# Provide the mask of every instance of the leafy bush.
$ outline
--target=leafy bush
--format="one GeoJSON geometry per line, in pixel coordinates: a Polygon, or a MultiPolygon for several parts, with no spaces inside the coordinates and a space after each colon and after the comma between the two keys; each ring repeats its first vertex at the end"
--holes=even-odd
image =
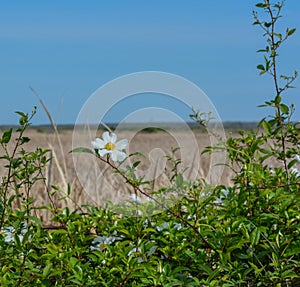
{"type": "MultiPolygon", "coordinates": [[[[261,74],[270,74],[274,82],[275,90],[274,99],[266,102],[262,105],[273,108],[274,114],[261,120],[256,130],[241,131],[237,137],[230,136],[222,146],[209,147],[203,152],[214,152],[218,149],[226,149],[228,156],[228,166],[234,171],[233,186],[211,186],[200,179],[193,182],[185,180],[179,170],[180,160],[170,157],[173,167],[170,177],[173,186],[183,192],[184,196],[172,209],[159,202],[164,211],[151,216],[125,217],[112,212],[110,208],[85,205],[72,212],[68,207],[59,209],[53,201],[53,194],[47,191],[51,205],[35,207],[32,191],[36,184],[45,182],[44,170],[49,160],[49,151],[38,148],[31,153],[22,148],[29,139],[24,134],[35,112],[31,116],[20,112],[20,126],[16,131],[18,135],[12,149],[7,147],[14,135],[12,129],[6,130],[1,137],[2,154],[1,159],[5,164],[6,173],[1,177],[0,194],[0,286],[7,286],[293,286],[300,286],[300,179],[300,173],[297,169],[300,163],[299,128],[292,120],[294,108],[286,105],[283,100],[283,93],[290,88],[297,75],[296,71],[292,76],[278,75],[277,51],[296,29],[287,29],[283,35],[276,30],[276,24],[280,17],[284,1],[274,4],[266,0],[255,7],[267,12],[268,19],[262,21],[258,13],[254,12],[255,24],[262,28],[267,38],[267,47],[258,51],[264,54],[264,63],[257,66],[261,74]],[[53,225],[47,227],[35,214],[35,210],[44,208],[51,211],[53,225]]],[[[109,159],[108,155],[91,150],[79,148],[72,152],[89,152],[110,166],[112,170],[119,173],[133,189],[135,193],[133,209],[138,209],[143,215],[143,210],[138,201],[138,193],[149,199],[149,208],[156,200],[155,193],[150,193],[146,186],[152,183],[144,182],[134,174],[139,161],[123,171],[109,159]]],[[[192,117],[201,124],[205,124],[199,112],[192,117]]],[[[158,194],[174,187],[170,186],[155,192],[158,194]]],[[[108,151],[114,148],[114,142],[106,146],[108,151]]]]}

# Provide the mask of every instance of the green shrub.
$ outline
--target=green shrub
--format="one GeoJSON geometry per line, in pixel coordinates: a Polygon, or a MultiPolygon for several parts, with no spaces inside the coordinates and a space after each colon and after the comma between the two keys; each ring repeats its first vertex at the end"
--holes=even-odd
{"type": "MultiPolygon", "coordinates": [[[[297,169],[300,163],[299,129],[292,119],[294,107],[285,105],[282,94],[290,88],[297,75],[290,76],[278,75],[277,51],[296,29],[288,29],[282,34],[276,31],[276,24],[280,17],[284,1],[274,4],[267,0],[255,6],[265,12],[269,18],[262,21],[258,13],[254,12],[255,24],[262,28],[267,38],[267,46],[259,52],[264,54],[264,63],[257,66],[261,74],[270,74],[274,82],[275,90],[274,99],[266,102],[262,105],[273,108],[274,114],[261,120],[256,130],[241,131],[238,137],[229,137],[223,146],[209,147],[203,152],[214,152],[218,149],[226,150],[228,157],[228,165],[234,172],[231,186],[211,186],[200,179],[193,182],[185,180],[179,170],[180,160],[171,157],[167,159],[174,165],[170,178],[172,185],[150,194],[147,188],[151,183],[143,181],[134,174],[139,161],[123,171],[106,156],[100,156],[97,151],[78,148],[72,152],[89,152],[110,166],[113,172],[119,173],[133,189],[136,195],[132,210],[137,210],[143,215],[143,208],[152,208],[152,203],[157,203],[155,195],[170,190],[178,189],[185,195],[172,209],[159,202],[163,212],[148,216],[130,217],[117,215],[110,208],[85,205],[72,212],[68,207],[59,210],[53,201],[53,194],[48,193],[51,202],[49,206],[34,207],[32,191],[37,183],[45,181],[44,170],[49,160],[48,151],[38,148],[31,153],[22,148],[29,139],[24,134],[35,112],[30,116],[20,112],[20,126],[16,131],[18,135],[12,149],[7,148],[14,135],[12,129],[4,131],[0,141],[2,149],[1,159],[4,163],[6,173],[1,177],[0,193],[0,286],[239,286],[300,286],[300,173],[297,169]],[[35,211],[43,208],[52,212],[52,226],[47,226],[36,216],[35,211]],[[140,206],[138,200],[139,193],[149,199],[149,204],[140,206]]],[[[194,120],[205,125],[199,114],[195,112],[194,120]]]]}

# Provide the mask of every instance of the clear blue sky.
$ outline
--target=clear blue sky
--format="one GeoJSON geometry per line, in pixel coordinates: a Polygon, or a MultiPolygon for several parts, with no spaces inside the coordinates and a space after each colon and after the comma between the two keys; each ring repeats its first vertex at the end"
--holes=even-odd
{"type": "MultiPolygon", "coordinates": [[[[126,1],[72,0],[19,1],[0,1],[0,124],[12,124],[17,122],[16,110],[31,111],[33,106],[39,103],[28,87],[32,86],[42,97],[53,117],[59,123],[74,123],[81,107],[92,92],[110,80],[129,73],[152,70],[172,73],[182,76],[198,85],[212,101],[223,121],[248,121],[259,120],[266,112],[256,106],[272,98],[273,86],[268,76],[259,77],[256,67],[261,61],[262,56],[255,51],[265,46],[261,31],[256,26],[252,26],[252,10],[258,1],[224,0],[205,1],[201,0],[178,1],[174,0],[156,0],[152,1],[130,0],[126,1]]],[[[282,26],[295,27],[299,29],[280,52],[283,74],[300,68],[300,0],[287,0],[283,13],[282,26]]],[[[289,102],[294,102],[298,108],[295,119],[300,121],[300,81],[297,80],[295,89],[287,95],[289,102]]],[[[44,124],[49,122],[40,106],[37,114],[33,124],[44,124]]],[[[117,116],[112,116],[111,121],[118,120],[117,116]]],[[[126,105],[121,109],[126,111],[126,105]]]]}

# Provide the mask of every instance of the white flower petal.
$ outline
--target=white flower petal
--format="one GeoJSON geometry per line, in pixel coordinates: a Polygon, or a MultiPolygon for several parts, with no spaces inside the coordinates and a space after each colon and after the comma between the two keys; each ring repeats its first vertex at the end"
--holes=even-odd
{"type": "Polygon", "coordinates": [[[300,162],[300,157],[297,153],[294,158],[299,164],[300,162]]]}
{"type": "Polygon", "coordinates": [[[102,137],[104,141],[105,144],[109,143],[110,141],[111,143],[111,137],[108,131],[105,131],[102,135],[102,137]]]}
{"type": "Polygon", "coordinates": [[[103,149],[105,146],[105,144],[103,140],[98,138],[95,139],[95,140],[91,142],[94,149],[103,149]]]}
{"type": "Polygon", "coordinates": [[[98,153],[100,157],[104,157],[106,154],[110,154],[112,152],[107,150],[107,149],[100,149],[99,148],[98,153]]]}
{"type": "Polygon", "coordinates": [[[126,159],[126,154],[124,152],[117,150],[115,150],[111,152],[111,159],[116,162],[120,162],[124,161],[125,157],[126,159]]]}
{"type": "Polygon", "coordinates": [[[117,139],[117,135],[115,133],[111,133],[110,136],[110,142],[114,144],[115,144],[117,139]]]}
{"type": "Polygon", "coordinates": [[[116,144],[116,148],[117,150],[121,150],[126,149],[128,145],[128,140],[126,139],[125,139],[118,141],[116,144]]]}

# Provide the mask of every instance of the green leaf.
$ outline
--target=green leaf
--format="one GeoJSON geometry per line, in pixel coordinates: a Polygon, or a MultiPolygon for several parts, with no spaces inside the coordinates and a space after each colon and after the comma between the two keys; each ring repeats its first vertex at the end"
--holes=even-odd
{"type": "Polygon", "coordinates": [[[256,51],[257,53],[268,52],[266,49],[260,49],[256,51]]]}
{"type": "Polygon", "coordinates": [[[267,107],[269,105],[265,104],[260,104],[262,105],[258,105],[257,107],[262,108],[263,107],[267,107]]]}
{"type": "Polygon", "coordinates": [[[75,153],[80,152],[94,154],[94,153],[91,149],[82,147],[77,147],[79,148],[76,148],[70,151],[69,153],[75,153]]]}
{"type": "Polygon", "coordinates": [[[133,163],[133,168],[136,168],[141,162],[142,161],[137,161],[133,163]]]}
{"type": "Polygon", "coordinates": [[[67,235],[68,233],[68,231],[64,229],[58,229],[54,231],[54,233],[56,236],[59,235],[67,235]]]}
{"type": "Polygon", "coordinates": [[[120,229],[119,232],[128,236],[130,235],[130,232],[126,229],[120,229]]]}
{"type": "Polygon", "coordinates": [[[21,140],[21,144],[22,144],[26,143],[30,141],[30,138],[28,137],[22,137],[21,140]]]}
{"type": "Polygon", "coordinates": [[[207,279],[208,283],[210,281],[218,275],[221,271],[221,269],[220,268],[216,268],[209,276],[207,279]]]}
{"type": "Polygon", "coordinates": [[[261,233],[259,229],[257,228],[255,228],[252,232],[250,236],[251,241],[252,245],[257,245],[260,239],[260,235],[261,233]]]}
{"type": "Polygon", "coordinates": [[[12,128],[11,128],[8,130],[4,131],[4,132],[2,136],[1,143],[6,144],[10,141],[12,133],[12,128]]]}
{"type": "Polygon", "coordinates": [[[135,152],[131,154],[130,153],[129,157],[136,156],[140,156],[144,158],[145,158],[145,155],[140,152],[135,152]]]}
{"type": "Polygon", "coordinates": [[[273,35],[279,38],[280,41],[282,41],[282,34],[278,33],[275,33],[274,31],[273,35]]]}
{"type": "Polygon", "coordinates": [[[281,9],[282,5],[279,4],[281,3],[278,3],[274,5],[274,8],[279,9],[281,9]]]}
{"type": "Polygon", "coordinates": [[[42,226],[43,225],[42,221],[38,218],[34,216],[27,216],[27,219],[34,221],[37,225],[42,226]]]}
{"type": "Polygon", "coordinates": [[[177,279],[173,279],[172,281],[174,281],[164,285],[166,287],[181,286],[183,286],[183,282],[182,281],[177,279]]]}
{"type": "Polygon", "coordinates": [[[175,183],[177,187],[182,187],[183,183],[183,178],[182,174],[179,174],[176,176],[175,183]]]}
{"type": "Polygon", "coordinates": [[[51,263],[48,264],[48,266],[47,264],[43,270],[43,276],[46,277],[50,274],[52,268],[53,268],[51,263]]]}
{"type": "Polygon", "coordinates": [[[300,253],[300,247],[294,247],[294,248],[289,251],[288,250],[285,254],[285,257],[290,257],[295,255],[299,255],[300,253]]]}
{"type": "Polygon", "coordinates": [[[73,269],[77,263],[78,265],[78,259],[74,257],[71,257],[70,260],[70,262],[73,269]]]}
{"type": "Polygon", "coordinates": [[[275,103],[277,105],[281,103],[282,99],[280,95],[277,95],[275,98],[274,104],[275,103]]]}
{"type": "Polygon", "coordinates": [[[212,274],[213,270],[208,266],[203,264],[198,264],[199,269],[203,271],[208,275],[212,274]]]}
{"type": "Polygon", "coordinates": [[[257,69],[264,71],[265,71],[265,67],[261,64],[257,66],[257,69]]]}
{"type": "Polygon", "coordinates": [[[270,150],[263,148],[259,150],[261,151],[259,152],[261,152],[266,155],[272,155],[272,152],[270,150]]]}
{"type": "Polygon", "coordinates": [[[16,112],[17,114],[21,115],[20,120],[19,118],[19,123],[22,127],[25,126],[28,122],[28,114],[25,114],[21,112],[16,112]]]}
{"type": "Polygon", "coordinates": [[[22,117],[26,117],[26,114],[22,112],[18,111],[14,112],[22,117]]]}
{"type": "Polygon", "coordinates": [[[279,216],[274,214],[265,213],[261,213],[261,217],[264,217],[268,219],[272,220],[276,219],[274,220],[279,220],[279,216]]]}
{"type": "Polygon", "coordinates": [[[289,162],[288,167],[289,169],[294,166],[294,165],[298,163],[299,162],[295,159],[293,159],[293,160],[289,162]]]}
{"type": "Polygon", "coordinates": [[[270,135],[272,132],[271,126],[267,121],[263,121],[262,124],[263,127],[267,134],[270,135]]]}
{"type": "Polygon", "coordinates": [[[272,22],[265,22],[264,25],[267,29],[268,28],[272,25],[272,22]]]}
{"type": "Polygon", "coordinates": [[[18,249],[21,249],[21,241],[19,235],[15,234],[14,236],[14,240],[15,244],[18,249]]]}
{"type": "Polygon", "coordinates": [[[260,268],[259,269],[256,265],[249,261],[248,263],[249,263],[254,270],[256,276],[259,276],[261,272],[265,269],[265,266],[264,266],[260,268]]]}
{"type": "Polygon", "coordinates": [[[257,3],[255,6],[259,8],[265,8],[268,6],[264,3],[257,3]]]}
{"type": "Polygon", "coordinates": [[[178,266],[180,267],[176,267],[173,271],[173,273],[180,273],[184,271],[190,271],[190,269],[188,267],[184,266],[178,266]]]}
{"type": "Polygon", "coordinates": [[[280,104],[280,109],[282,113],[288,115],[289,113],[289,107],[288,106],[284,104],[280,104]]]}
{"type": "Polygon", "coordinates": [[[294,29],[287,29],[287,36],[290,36],[295,33],[296,29],[297,28],[292,28],[294,29]]]}
{"type": "Polygon", "coordinates": [[[51,188],[57,191],[59,191],[60,190],[58,186],[54,185],[51,185],[51,188]]]}

